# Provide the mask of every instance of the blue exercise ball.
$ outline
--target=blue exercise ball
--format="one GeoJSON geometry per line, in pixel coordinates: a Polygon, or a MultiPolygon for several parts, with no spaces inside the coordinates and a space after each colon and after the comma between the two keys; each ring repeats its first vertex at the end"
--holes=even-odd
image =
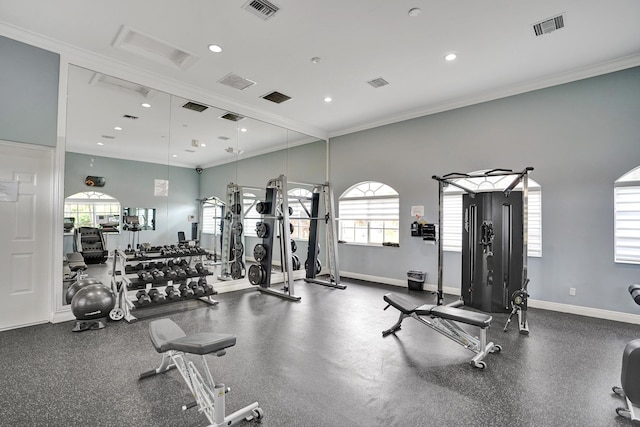
{"type": "Polygon", "coordinates": [[[73,297],[71,303],[71,310],[77,320],[89,320],[107,317],[109,313],[115,306],[116,298],[114,294],[110,288],[102,284],[90,284],[78,290],[73,297]]]}
{"type": "Polygon", "coordinates": [[[95,284],[102,284],[102,282],[94,278],[85,278],[77,281],[70,285],[66,292],[65,299],[67,304],[70,304],[76,292],[77,292],[84,287],[95,284]]]}

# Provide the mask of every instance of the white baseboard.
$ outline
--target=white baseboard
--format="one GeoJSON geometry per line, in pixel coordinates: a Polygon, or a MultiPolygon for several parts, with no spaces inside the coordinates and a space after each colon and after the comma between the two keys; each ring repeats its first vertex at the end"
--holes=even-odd
{"type": "MultiPolygon", "coordinates": [[[[640,315],[593,308],[531,299],[528,300],[529,307],[590,317],[635,324],[640,324],[640,315]]],[[[407,288],[409,284],[405,281],[390,278],[367,275],[359,273],[345,272],[340,271],[341,276],[345,277],[407,288]]],[[[443,286],[443,293],[451,295],[460,295],[460,287],[451,287],[443,286]]],[[[437,291],[437,284],[425,284],[424,289],[428,291],[437,291]]]]}
{"type": "Polygon", "coordinates": [[[69,307],[65,310],[54,313],[53,314],[51,319],[51,323],[55,324],[75,320],[75,317],[71,311],[69,307]]]}

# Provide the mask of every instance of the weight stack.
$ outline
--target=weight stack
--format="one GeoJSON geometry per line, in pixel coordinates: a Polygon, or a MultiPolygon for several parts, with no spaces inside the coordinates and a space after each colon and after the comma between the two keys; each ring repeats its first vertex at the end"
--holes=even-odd
{"type": "Polygon", "coordinates": [[[510,312],[510,298],[513,293],[522,287],[523,250],[523,207],[522,192],[512,191],[508,197],[501,191],[479,193],[463,195],[462,265],[462,297],[465,305],[487,312],[510,312]]]}
{"type": "Polygon", "coordinates": [[[621,383],[625,394],[633,404],[637,406],[640,405],[640,383],[638,380],[640,377],[640,339],[636,339],[627,344],[623,353],[621,377],[621,383]]]}

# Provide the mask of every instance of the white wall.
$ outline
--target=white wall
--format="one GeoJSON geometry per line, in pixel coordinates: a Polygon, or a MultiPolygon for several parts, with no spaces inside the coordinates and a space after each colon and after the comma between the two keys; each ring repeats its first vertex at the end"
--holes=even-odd
{"type": "MultiPolygon", "coordinates": [[[[437,246],[426,246],[420,239],[410,237],[411,205],[424,205],[426,220],[437,223],[438,185],[430,176],[495,168],[521,169],[527,166],[535,167],[531,177],[542,185],[543,258],[529,258],[530,293],[533,299],[637,314],[637,309],[626,290],[629,284],[640,281],[640,265],[615,264],[613,258],[613,182],[622,175],[640,164],[640,67],[584,80],[330,139],[330,175],[337,197],[352,184],[366,180],[381,181],[394,187],[400,193],[400,248],[340,245],[341,270],[386,278],[406,280],[406,272],[412,268],[428,272],[428,282],[437,283],[437,246]],[[568,296],[570,286],[578,289],[575,297],[568,296]]],[[[460,287],[460,253],[445,253],[444,286],[460,287]]]]}

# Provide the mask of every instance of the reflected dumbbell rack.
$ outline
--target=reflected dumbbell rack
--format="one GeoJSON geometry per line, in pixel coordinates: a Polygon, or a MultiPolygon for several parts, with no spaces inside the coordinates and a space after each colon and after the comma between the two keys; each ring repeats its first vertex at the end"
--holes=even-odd
{"type": "Polygon", "coordinates": [[[211,297],[217,293],[212,285],[208,283],[207,277],[215,274],[206,268],[202,261],[208,256],[208,252],[198,247],[186,247],[167,246],[149,248],[145,251],[131,251],[117,250],[114,259],[114,267],[112,277],[112,288],[117,297],[116,306],[110,315],[113,320],[119,320],[123,318],[130,323],[138,319],[132,314],[133,310],[181,301],[196,299],[215,306],[218,302],[211,297]]]}

